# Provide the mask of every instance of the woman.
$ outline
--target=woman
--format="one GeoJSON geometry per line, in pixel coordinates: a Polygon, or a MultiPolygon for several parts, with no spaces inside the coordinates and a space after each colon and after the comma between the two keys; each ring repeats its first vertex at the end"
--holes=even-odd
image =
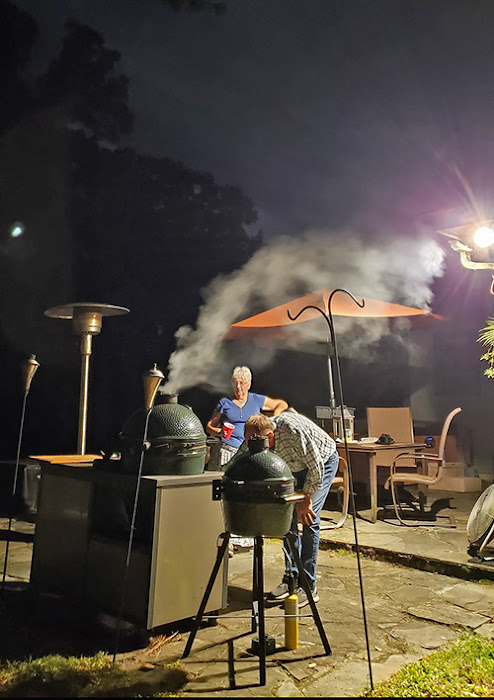
{"type": "MultiPolygon", "coordinates": [[[[226,465],[236,452],[244,440],[244,426],[247,419],[251,416],[262,411],[267,411],[276,416],[288,408],[287,402],[282,399],[275,399],[248,391],[251,385],[252,377],[250,369],[244,366],[236,366],[232,374],[233,398],[224,397],[220,399],[206,427],[208,434],[220,437],[222,441],[220,452],[220,467],[226,465]],[[224,436],[223,423],[231,423],[235,428],[228,439],[224,436]]],[[[238,547],[253,547],[253,539],[232,534],[229,541],[229,554],[231,557],[238,547]]]]}
{"type": "Polygon", "coordinates": [[[262,411],[269,412],[275,416],[286,410],[289,406],[284,399],[274,399],[264,395],[248,392],[251,386],[252,376],[250,369],[244,366],[236,366],[232,374],[233,398],[224,397],[220,399],[211,417],[206,426],[207,432],[211,435],[221,437],[222,443],[220,451],[220,465],[223,466],[230,460],[244,440],[244,424],[249,417],[262,411]],[[233,424],[234,429],[229,439],[224,437],[223,424],[227,422],[233,424]]]}

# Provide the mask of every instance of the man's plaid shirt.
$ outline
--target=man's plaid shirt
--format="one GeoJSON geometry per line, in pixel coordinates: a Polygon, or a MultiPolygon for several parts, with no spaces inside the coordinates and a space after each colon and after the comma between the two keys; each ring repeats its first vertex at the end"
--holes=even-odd
{"type": "Polygon", "coordinates": [[[284,412],[271,419],[275,425],[275,442],[274,451],[286,462],[293,474],[307,469],[307,474],[302,491],[312,494],[317,491],[322,483],[324,472],[324,465],[336,450],[336,443],[328,434],[307,417],[298,413],[284,412]]]}

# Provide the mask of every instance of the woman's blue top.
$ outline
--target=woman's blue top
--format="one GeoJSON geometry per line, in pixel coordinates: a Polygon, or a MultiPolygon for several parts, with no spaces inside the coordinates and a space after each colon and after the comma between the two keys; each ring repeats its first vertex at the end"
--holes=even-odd
{"type": "Polygon", "coordinates": [[[249,392],[247,400],[244,406],[240,407],[234,403],[232,399],[225,397],[221,398],[216,407],[215,411],[220,413],[222,422],[230,422],[235,426],[232,434],[229,440],[225,440],[222,436],[222,443],[229,446],[237,448],[241,445],[244,440],[244,426],[247,419],[251,416],[260,412],[263,407],[267,396],[249,392]]]}

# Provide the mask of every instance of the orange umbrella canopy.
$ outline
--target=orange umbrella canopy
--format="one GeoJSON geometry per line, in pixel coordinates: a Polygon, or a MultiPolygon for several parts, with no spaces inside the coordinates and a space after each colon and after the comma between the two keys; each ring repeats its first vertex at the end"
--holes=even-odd
{"type": "MultiPolygon", "coordinates": [[[[307,305],[316,306],[328,314],[328,303],[332,290],[318,290],[233,324],[225,335],[225,339],[229,340],[240,339],[249,333],[264,330],[267,335],[274,334],[275,330],[294,323],[302,323],[317,318],[321,318],[321,314],[314,309],[308,309],[293,322],[288,315],[288,309],[293,317],[307,305]]],[[[437,320],[442,320],[444,317],[422,309],[376,300],[365,298],[365,305],[361,309],[346,293],[337,293],[333,298],[331,306],[332,316],[371,318],[419,317],[437,320]]]]}

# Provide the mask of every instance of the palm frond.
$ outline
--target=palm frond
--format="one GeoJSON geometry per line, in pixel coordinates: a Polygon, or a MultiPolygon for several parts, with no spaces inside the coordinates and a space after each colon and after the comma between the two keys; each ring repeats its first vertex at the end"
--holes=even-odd
{"type": "Polygon", "coordinates": [[[494,318],[490,317],[486,322],[486,326],[479,331],[479,336],[476,342],[480,342],[483,346],[488,348],[487,352],[480,356],[481,361],[485,361],[488,362],[489,366],[484,373],[485,376],[490,379],[494,379],[494,318]]]}

